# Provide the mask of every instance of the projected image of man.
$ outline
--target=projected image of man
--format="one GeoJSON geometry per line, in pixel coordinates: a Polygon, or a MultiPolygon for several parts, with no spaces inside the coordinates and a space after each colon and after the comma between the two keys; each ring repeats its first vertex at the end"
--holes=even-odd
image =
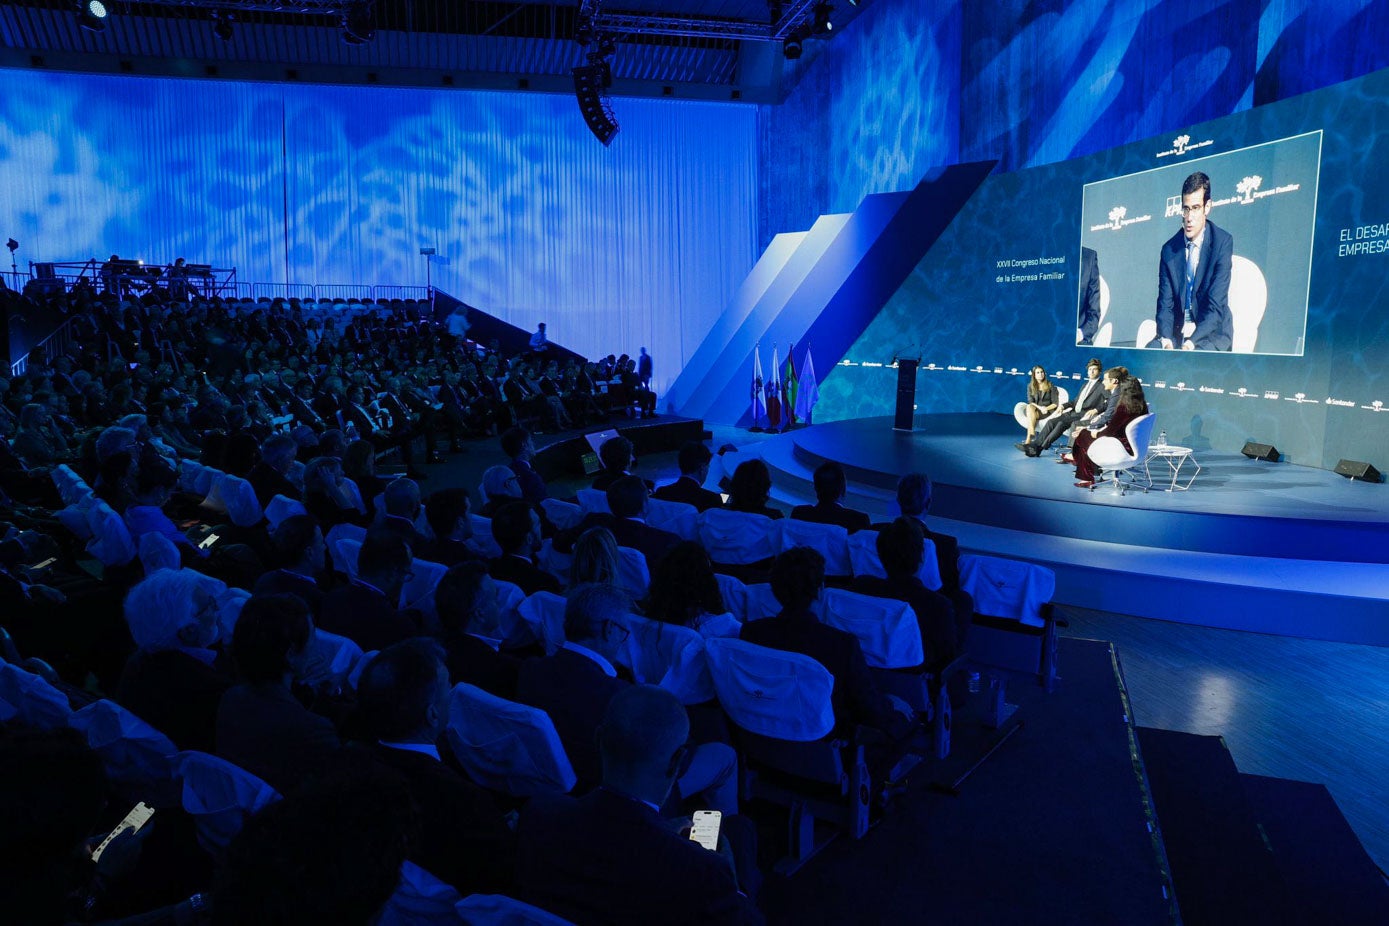
{"type": "Polygon", "coordinates": [[[1209,177],[1200,171],[1187,176],[1182,188],[1182,229],[1163,245],[1160,258],[1159,285],[1155,317],[1158,336],[1146,346],[1168,349],[1231,351],[1233,337],[1233,325],[1228,301],[1233,251],[1233,237],[1207,219],[1212,206],[1209,177]]]}
{"type": "Polygon", "coordinates": [[[1092,345],[1099,328],[1102,311],[1100,281],[1097,251],[1088,247],[1082,247],[1082,253],[1077,322],[1079,335],[1077,345],[1092,345]]]}

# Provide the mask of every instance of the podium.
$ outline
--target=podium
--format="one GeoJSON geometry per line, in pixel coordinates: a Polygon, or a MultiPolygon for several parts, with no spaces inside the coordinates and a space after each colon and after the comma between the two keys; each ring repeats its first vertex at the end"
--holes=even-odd
{"type": "Polygon", "coordinates": [[[897,383],[895,416],[893,430],[910,432],[914,429],[915,399],[917,371],[920,358],[906,358],[898,357],[896,361],[898,374],[897,383]]]}

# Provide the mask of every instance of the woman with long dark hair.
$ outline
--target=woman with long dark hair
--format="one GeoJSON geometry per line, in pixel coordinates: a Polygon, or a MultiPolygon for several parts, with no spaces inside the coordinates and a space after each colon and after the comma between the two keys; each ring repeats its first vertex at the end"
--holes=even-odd
{"type": "Polygon", "coordinates": [[[1030,371],[1028,384],[1026,413],[1027,421],[1027,433],[1026,444],[1033,441],[1038,422],[1055,412],[1059,406],[1059,398],[1057,387],[1050,381],[1044,368],[1040,365],[1035,365],[1030,371]]]}
{"type": "Polygon", "coordinates": [[[1129,453],[1134,453],[1127,436],[1127,424],[1149,411],[1140,381],[1135,377],[1129,377],[1117,386],[1119,390],[1119,402],[1114,414],[1101,431],[1083,430],[1074,442],[1073,451],[1077,487],[1088,489],[1094,485],[1097,471],[1088,454],[1089,448],[1098,437],[1108,436],[1117,438],[1129,453]]]}

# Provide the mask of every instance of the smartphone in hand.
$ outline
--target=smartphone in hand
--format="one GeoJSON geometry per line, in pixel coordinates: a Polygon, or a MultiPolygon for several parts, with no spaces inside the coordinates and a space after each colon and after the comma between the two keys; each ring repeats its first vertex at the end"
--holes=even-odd
{"type": "Polygon", "coordinates": [[[719,834],[722,815],[720,811],[705,810],[694,812],[692,819],[693,824],[688,837],[710,851],[717,851],[719,834]]]}

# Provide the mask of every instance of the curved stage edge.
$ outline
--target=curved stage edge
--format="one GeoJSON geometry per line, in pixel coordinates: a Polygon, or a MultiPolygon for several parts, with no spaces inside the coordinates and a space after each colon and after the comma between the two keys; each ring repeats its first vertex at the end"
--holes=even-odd
{"type": "Polygon", "coordinates": [[[1055,464],[1055,457],[1027,458],[1012,446],[1023,434],[1010,416],[988,413],[917,415],[914,432],[894,432],[890,417],[839,421],[797,429],[755,446],[772,468],[779,491],[811,497],[810,475],[821,462],[832,459],[845,467],[856,503],[873,511],[890,508],[898,476],[911,470],[929,473],[935,486],[931,514],[968,549],[1040,562],[1057,570],[1059,602],[1144,617],[1313,638],[1389,646],[1389,486],[1355,482],[1325,470],[1259,461],[1197,448],[1195,456],[1202,468],[1189,491],[1162,491],[1167,481],[1153,469],[1157,489],[1119,496],[1106,487],[1090,492],[1074,487],[1072,468],[1055,464]]]}

